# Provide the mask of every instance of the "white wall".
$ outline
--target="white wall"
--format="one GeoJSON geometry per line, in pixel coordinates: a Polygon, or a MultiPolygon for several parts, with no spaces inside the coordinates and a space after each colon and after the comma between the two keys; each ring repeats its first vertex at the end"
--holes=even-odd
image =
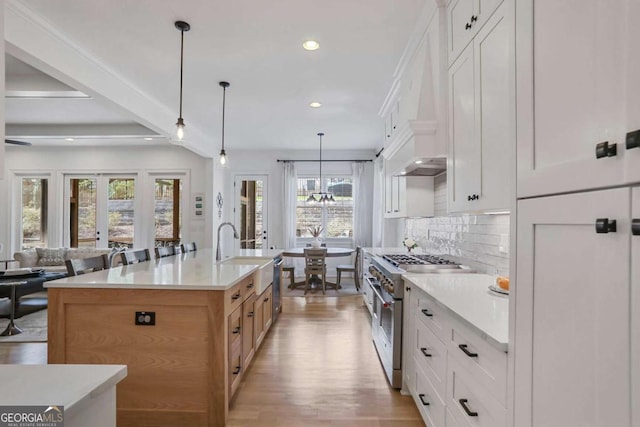
{"type": "MultiPolygon", "coordinates": [[[[183,223],[182,232],[184,241],[196,241],[199,248],[212,247],[214,173],[213,160],[201,157],[181,147],[173,146],[138,147],[48,147],[7,147],[5,178],[0,184],[0,243],[4,243],[5,250],[2,256],[10,255],[20,246],[13,232],[18,224],[11,224],[19,221],[12,217],[14,194],[18,187],[14,178],[14,174],[44,173],[49,174],[49,209],[50,247],[61,246],[63,242],[62,234],[63,216],[63,177],[65,173],[135,173],[138,177],[138,184],[143,190],[143,200],[153,200],[151,181],[154,173],[185,173],[188,178],[183,191],[187,202],[183,214],[183,223]],[[206,214],[203,219],[194,219],[192,193],[204,193],[205,198],[206,214]]],[[[153,243],[153,222],[143,220],[141,234],[149,240],[148,245],[153,243]]]]}
{"type": "MultiPolygon", "coordinates": [[[[283,165],[276,160],[319,160],[319,150],[243,150],[239,151],[227,150],[230,162],[228,167],[225,171],[227,178],[227,193],[230,197],[225,197],[225,208],[224,219],[234,222],[233,206],[236,202],[233,190],[234,177],[238,175],[254,175],[259,174],[268,176],[268,219],[269,245],[283,248],[284,237],[282,208],[283,204],[283,165]]],[[[323,150],[323,175],[332,173],[339,169],[350,168],[350,164],[341,162],[330,162],[330,160],[367,160],[375,158],[375,152],[371,150],[323,150]]],[[[319,167],[317,162],[310,163],[306,162],[296,164],[296,169],[317,172],[319,167]]],[[[365,174],[368,179],[373,180],[373,163],[367,162],[365,168],[365,174]]],[[[233,244],[228,237],[224,249],[224,253],[229,254],[233,249],[233,244]]]]}

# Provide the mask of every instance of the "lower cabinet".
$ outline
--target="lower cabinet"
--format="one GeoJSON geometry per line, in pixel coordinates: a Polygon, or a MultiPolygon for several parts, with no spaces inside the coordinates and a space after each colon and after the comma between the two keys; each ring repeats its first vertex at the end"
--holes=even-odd
{"type": "Polygon", "coordinates": [[[255,329],[256,343],[256,349],[260,346],[267,332],[271,325],[273,317],[272,314],[272,286],[269,286],[261,295],[257,297],[256,304],[255,329]]]}
{"type": "Polygon", "coordinates": [[[473,426],[502,427],[507,425],[506,395],[507,391],[507,354],[487,342],[476,332],[462,323],[426,293],[416,286],[409,284],[410,294],[409,316],[413,317],[409,323],[405,318],[407,346],[412,357],[408,357],[404,368],[411,376],[410,380],[405,374],[405,386],[411,394],[426,424],[430,427],[458,427],[473,426]]]}

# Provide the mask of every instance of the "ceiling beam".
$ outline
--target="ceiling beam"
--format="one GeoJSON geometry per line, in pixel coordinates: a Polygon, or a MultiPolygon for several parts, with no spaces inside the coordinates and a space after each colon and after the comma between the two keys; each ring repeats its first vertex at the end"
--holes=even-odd
{"type": "Polygon", "coordinates": [[[21,138],[25,139],[44,138],[52,139],[59,138],[137,138],[152,137],[159,138],[161,136],[155,132],[141,125],[134,123],[125,123],[121,124],[102,124],[98,125],[86,124],[56,125],[28,124],[6,124],[6,136],[17,139],[21,138]]]}

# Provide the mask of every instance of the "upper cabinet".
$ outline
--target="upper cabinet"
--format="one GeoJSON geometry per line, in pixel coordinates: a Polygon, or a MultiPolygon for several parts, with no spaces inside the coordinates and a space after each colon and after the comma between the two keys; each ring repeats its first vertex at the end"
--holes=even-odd
{"type": "MultiPolygon", "coordinates": [[[[515,90],[513,82],[515,77],[513,47],[513,21],[507,4],[503,4],[487,21],[475,21],[484,24],[449,69],[449,130],[448,189],[448,211],[452,213],[474,211],[509,210],[512,193],[512,177],[515,140],[515,116],[513,109],[515,90]]],[[[453,0],[448,11],[448,17],[457,15],[451,9],[461,7],[466,0],[453,0]]]]}
{"type": "Polygon", "coordinates": [[[640,139],[626,133],[640,128],[640,110],[638,97],[640,68],[638,50],[640,46],[640,35],[635,22],[639,8],[635,0],[517,0],[516,39],[518,76],[517,80],[518,162],[517,188],[518,198],[621,185],[640,181],[640,139]]]}
{"type": "Polygon", "coordinates": [[[450,0],[447,10],[447,31],[448,63],[451,65],[488,20],[502,0],[450,0]]]}
{"type": "Polygon", "coordinates": [[[430,217],[434,216],[435,201],[434,196],[434,178],[427,176],[406,176],[390,175],[386,177],[385,188],[385,218],[422,217],[430,217]]]}

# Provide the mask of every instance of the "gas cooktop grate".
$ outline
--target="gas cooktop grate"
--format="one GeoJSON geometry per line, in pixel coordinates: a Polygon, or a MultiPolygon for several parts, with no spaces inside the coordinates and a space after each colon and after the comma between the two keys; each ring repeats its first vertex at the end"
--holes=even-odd
{"type": "Polygon", "coordinates": [[[389,254],[382,257],[393,265],[397,267],[403,265],[431,265],[435,264],[442,265],[459,265],[459,264],[441,257],[431,255],[423,254],[410,255],[396,254],[389,254]]]}

